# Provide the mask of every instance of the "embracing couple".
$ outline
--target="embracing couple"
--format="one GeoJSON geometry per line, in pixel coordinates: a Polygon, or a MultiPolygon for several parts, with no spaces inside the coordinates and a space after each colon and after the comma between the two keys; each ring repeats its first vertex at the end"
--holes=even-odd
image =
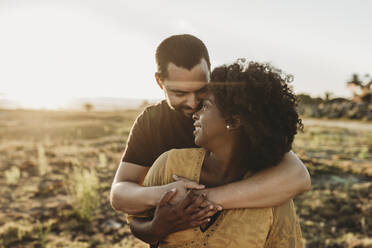
{"type": "Polygon", "coordinates": [[[307,169],[290,149],[295,135],[302,125],[296,110],[296,98],[287,84],[291,79],[270,65],[247,61],[240,59],[233,64],[216,67],[211,73],[208,50],[201,40],[191,35],[174,35],[162,41],[156,51],[157,71],[154,76],[160,88],[164,91],[166,100],[145,109],[137,118],[131,130],[123,156],[112,185],[111,194],[111,203],[114,209],[128,214],[128,222],[134,235],[155,247],[303,247],[300,228],[292,200],[294,196],[309,189],[311,184],[307,169]]]}

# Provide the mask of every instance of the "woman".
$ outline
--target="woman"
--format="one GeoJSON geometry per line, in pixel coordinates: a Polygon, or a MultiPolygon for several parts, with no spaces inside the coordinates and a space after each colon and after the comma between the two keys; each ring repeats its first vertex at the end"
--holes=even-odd
{"type": "MultiPolygon", "coordinates": [[[[296,111],[296,98],[286,84],[291,77],[284,77],[280,71],[266,64],[248,63],[243,60],[239,60],[232,65],[218,67],[212,73],[208,96],[203,101],[202,108],[193,115],[195,130],[195,143],[203,148],[185,149],[175,149],[162,154],[150,169],[143,183],[146,186],[160,185],[170,183],[174,174],[187,178],[209,187],[213,187],[237,181],[267,167],[274,166],[279,163],[285,153],[290,151],[293,140],[298,128],[303,127],[296,111]]],[[[203,225],[199,228],[189,229],[170,234],[160,241],[160,247],[302,247],[301,233],[292,200],[274,208],[224,210],[211,218],[208,223],[203,225]]],[[[151,213],[145,213],[142,217],[151,216],[151,213]]],[[[154,221],[158,217],[155,212],[154,221]]]]}

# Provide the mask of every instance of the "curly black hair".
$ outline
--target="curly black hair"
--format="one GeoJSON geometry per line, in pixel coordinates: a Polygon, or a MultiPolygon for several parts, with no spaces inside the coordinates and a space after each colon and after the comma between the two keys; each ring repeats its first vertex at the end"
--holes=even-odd
{"type": "Polygon", "coordinates": [[[297,100],[288,84],[292,81],[293,77],[285,74],[280,70],[266,63],[248,62],[244,59],[239,59],[231,65],[225,65],[215,68],[211,75],[211,82],[209,85],[209,89],[214,96],[217,106],[227,123],[233,120],[233,116],[238,116],[240,120],[242,135],[240,139],[240,146],[239,155],[242,163],[246,164],[253,171],[257,171],[277,165],[282,159],[285,153],[290,151],[294,137],[298,130],[303,130],[302,122],[296,110],[297,100]]]}
{"type": "Polygon", "coordinates": [[[202,58],[205,59],[209,70],[210,68],[210,60],[208,51],[204,43],[198,38],[192,35],[186,34],[180,35],[174,35],[167,38],[161,42],[157,48],[155,56],[157,67],[157,75],[162,79],[168,78],[168,72],[167,67],[170,62],[174,63],[176,66],[185,68],[189,70],[193,68],[195,65],[199,64],[202,58]]]}

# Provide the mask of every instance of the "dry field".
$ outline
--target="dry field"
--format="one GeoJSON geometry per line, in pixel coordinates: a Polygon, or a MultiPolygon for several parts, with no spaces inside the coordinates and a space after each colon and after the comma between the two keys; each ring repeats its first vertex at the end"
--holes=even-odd
{"type": "MultiPolygon", "coordinates": [[[[0,247],[147,247],[134,239],[125,223],[124,216],[112,210],[109,203],[110,186],[124,147],[132,123],[139,111],[100,112],[25,111],[21,110],[11,111],[0,110],[0,247]]],[[[295,198],[304,238],[308,247],[372,247],[372,131],[355,129],[335,128],[313,124],[305,127],[305,131],[296,137],[294,150],[306,164],[312,176],[313,189],[295,198]]]]}

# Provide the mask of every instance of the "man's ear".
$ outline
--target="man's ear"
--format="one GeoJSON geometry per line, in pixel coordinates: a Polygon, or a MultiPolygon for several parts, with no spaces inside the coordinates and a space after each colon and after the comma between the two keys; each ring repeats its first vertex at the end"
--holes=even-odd
{"type": "Polygon", "coordinates": [[[155,78],[157,83],[162,90],[163,88],[163,81],[162,81],[158,72],[155,73],[155,78]]]}

